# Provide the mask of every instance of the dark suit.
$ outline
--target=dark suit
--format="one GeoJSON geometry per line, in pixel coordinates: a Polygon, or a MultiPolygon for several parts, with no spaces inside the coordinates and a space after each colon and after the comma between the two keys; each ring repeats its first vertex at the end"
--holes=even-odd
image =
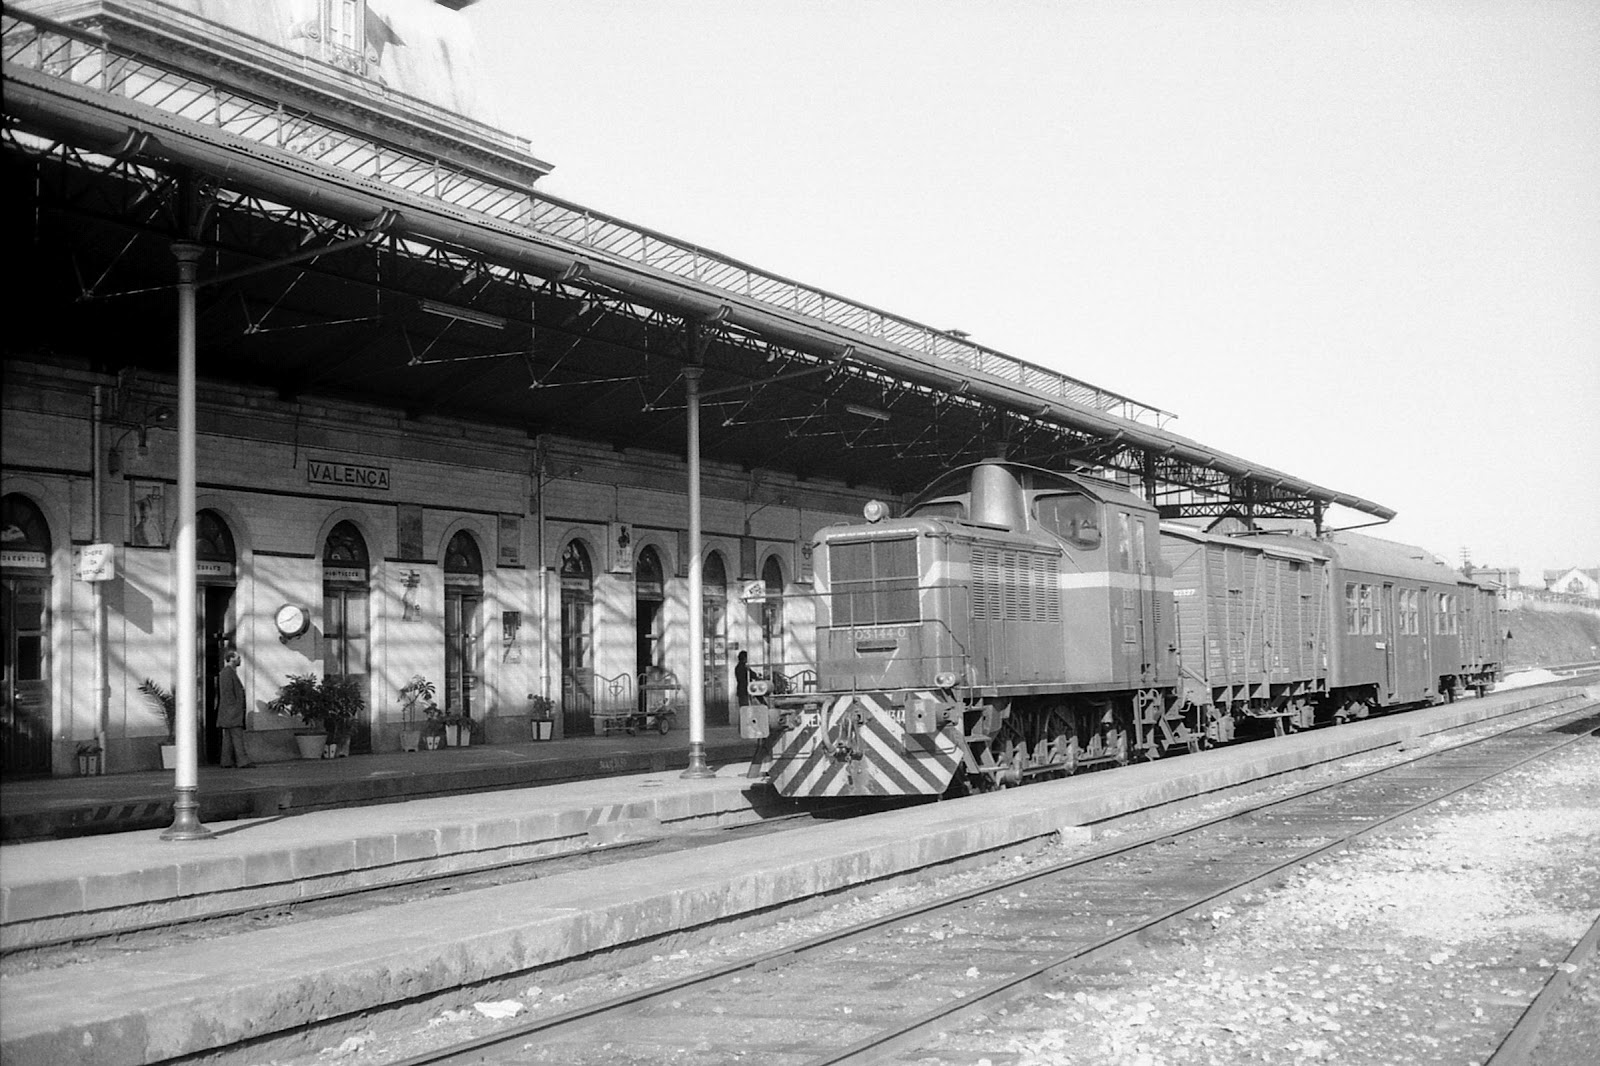
{"type": "Polygon", "coordinates": [[[234,666],[225,663],[220,670],[218,680],[218,702],[216,723],[221,732],[220,765],[227,768],[236,764],[243,767],[251,766],[245,746],[245,732],[247,701],[245,689],[234,666]]]}

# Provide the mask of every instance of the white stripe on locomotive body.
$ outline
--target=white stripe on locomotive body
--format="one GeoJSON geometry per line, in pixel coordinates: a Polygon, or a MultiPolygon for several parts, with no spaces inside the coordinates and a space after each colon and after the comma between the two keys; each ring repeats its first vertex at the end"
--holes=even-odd
{"type": "MultiPolygon", "coordinates": [[[[902,711],[893,706],[891,693],[852,693],[834,698],[801,713],[799,724],[779,736],[772,758],[771,780],[780,795],[816,797],[855,795],[939,795],[948,787],[963,759],[956,725],[947,725],[934,734],[906,735],[902,711]]],[[[930,691],[895,693],[903,699],[932,699],[930,691]]]]}
{"type": "MultiPolygon", "coordinates": [[[[1149,572],[1143,573],[1098,570],[1072,573],[1064,572],[1056,575],[1056,587],[1063,592],[1090,589],[1116,589],[1149,590],[1153,588],[1156,592],[1171,592],[1173,588],[1172,576],[1149,572]]],[[[973,580],[970,562],[937,557],[929,569],[928,582],[934,586],[949,584],[968,584],[973,580]]]]}

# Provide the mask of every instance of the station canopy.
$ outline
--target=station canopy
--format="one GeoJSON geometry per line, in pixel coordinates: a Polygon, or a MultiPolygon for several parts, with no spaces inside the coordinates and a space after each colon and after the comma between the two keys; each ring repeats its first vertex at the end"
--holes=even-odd
{"type": "Polygon", "coordinates": [[[699,367],[702,453],[708,460],[907,494],[950,468],[992,456],[1113,478],[1151,499],[1166,517],[1240,516],[1321,519],[1331,504],[1387,520],[1393,510],[1206,447],[1166,430],[1167,412],[981,345],[533,190],[547,169],[515,138],[413,102],[308,80],[294,63],[214,29],[179,40],[170,27],[145,24],[130,5],[105,3],[70,27],[9,7],[3,22],[5,224],[12,255],[6,354],[84,359],[96,371],[172,373],[176,365],[175,240],[201,245],[196,356],[201,377],[270,389],[284,399],[342,398],[402,411],[411,419],[453,418],[683,455],[686,437],[686,377],[699,367]]]}

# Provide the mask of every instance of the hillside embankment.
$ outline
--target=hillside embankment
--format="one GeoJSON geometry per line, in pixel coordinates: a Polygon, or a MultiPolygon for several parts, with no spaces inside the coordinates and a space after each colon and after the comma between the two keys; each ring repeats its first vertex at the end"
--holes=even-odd
{"type": "Polygon", "coordinates": [[[1513,638],[1508,643],[1506,657],[1508,668],[1563,664],[1600,658],[1600,609],[1565,604],[1530,601],[1505,612],[1507,627],[1513,638]]]}

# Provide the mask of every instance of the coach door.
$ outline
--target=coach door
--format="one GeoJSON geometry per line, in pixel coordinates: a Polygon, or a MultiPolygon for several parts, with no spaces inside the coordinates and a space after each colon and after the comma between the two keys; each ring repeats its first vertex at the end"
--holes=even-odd
{"type": "Polygon", "coordinates": [[[51,770],[52,709],[49,690],[50,569],[51,542],[47,525],[38,509],[24,496],[12,494],[0,501],[0,528],[5,536],[0,548],[0,674],[0,743],[3,747],[3,772],[8,776],[48,774],[51,770]]]}
{"type": "Polygon", "coordinates": [[[1382,643],[1385,650],[1385,696],[1391,699],[1399,686],[1400,654],[1400,617],[1398,612],[1396,590],[1392,584],[1385,584],[1382,588],[1381,618],[1383,627],[1382,643]]]}

